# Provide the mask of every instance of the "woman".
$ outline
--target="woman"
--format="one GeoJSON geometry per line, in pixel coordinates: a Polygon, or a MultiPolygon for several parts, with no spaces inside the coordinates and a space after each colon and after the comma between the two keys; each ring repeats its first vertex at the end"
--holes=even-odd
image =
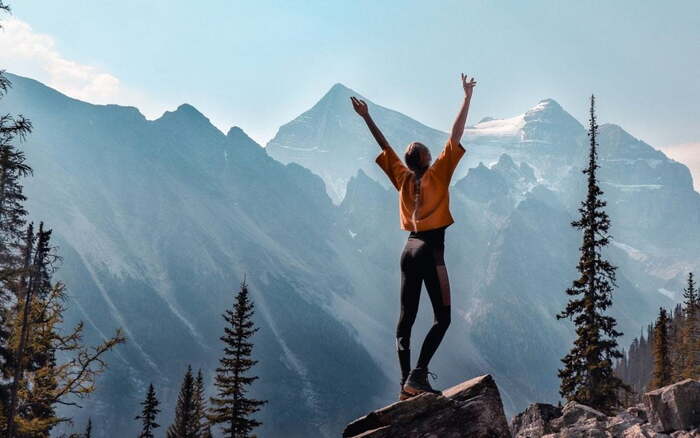
{"type": "Polygon", "coordinates": [[[354,109],[364,120],[382,150],[375,162],[382,168],[398,191],[401,228],[410,232],[400,263],[401,270],[400,315],[396,332],[398,357],[402,374],[400,400],[425,392],[440,393],[431,387],[427,379],[429,362],[440,344],[450,323],[450,286],[444,259],[444,239],[445,229],[454,222],[449,209],[449,184],[454,171],[465,151],[460,143],[463,133],[472,95],[476,82],[462,74],[461,79],[465,95],[461,108],[452,128],[451,134],[440,156],[431,164],[431,154],[426,146],[417,142],[410,143],[405,152],[405,165],[400,160],[370,116],[365,101],[351,97],[354,109]],[[434,323],[425,338],[415,368],[411,369],[410,350],[410,340],[411,330],[417,314],[420,294],[423,281],[430,298],[434,314],[434,323]]]}

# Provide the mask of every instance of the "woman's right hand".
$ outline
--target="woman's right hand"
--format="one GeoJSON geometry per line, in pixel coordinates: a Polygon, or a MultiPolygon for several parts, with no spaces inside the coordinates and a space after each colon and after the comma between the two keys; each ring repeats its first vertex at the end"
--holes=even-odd
{"type": "Polygon", "coordinates": [[[359,115],[364,118],[368,116],[369,114],[368,108],[366,102],[353,96],[353,97],[350,98],[354,109],[357,113],[359,115]]]}

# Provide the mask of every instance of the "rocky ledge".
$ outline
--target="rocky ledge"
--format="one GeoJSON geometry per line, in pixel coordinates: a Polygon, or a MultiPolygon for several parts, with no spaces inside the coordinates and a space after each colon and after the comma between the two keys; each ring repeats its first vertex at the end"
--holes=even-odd
{"type": "Polygon", "coordinates": [[[679,438],[700,437],[700,382],[688,379],[644,394],[644,403],[619,411],[613,416],[608,416],[590,407],[573,402],[567,403],[563,408],[539,403],[531,405],[522,413],[514,417],[511,428],[513,438],[679,438]]]}
{"type": "Polygon", "coordinates": [[[568,403],[562,407],[539,403],[531,405],[528,409],[514,417],[509,427],[504,413],[498,388],[490,374],[467,381],[444,391],[441,395],[424,394],[396,403],[375,411],[348,424],[343,433],[343,437],[368,438],[457,438],[462,437],[479,438],[700,438],[700,382],[688,379],[645,394],[644,403],[619,411],[613,416],[608,416],[590,407],[573,402],[568,403]]]}
{"type": "Polygon", "coordinates": [[[381,438],[390,437],[413,437],[452,438],[465,437],[478,438],[482,437],[494,438],[509,437],[510,433],[497,386],[490,374],[469,380],[446,390],[440,395],[425,393],[407,400],[398,402],[373,412],[350,423],[343,432],[343,437],[381,438]]]}

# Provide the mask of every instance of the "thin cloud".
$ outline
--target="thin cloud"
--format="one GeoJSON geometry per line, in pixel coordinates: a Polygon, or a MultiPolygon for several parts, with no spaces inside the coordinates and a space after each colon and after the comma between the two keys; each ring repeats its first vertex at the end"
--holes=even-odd
{"type": "Polygon", "coordinates": [[[115,103],[125,105],[138,106],[146,116],[151,118],[161,115],[165,106],[154,103],[141,94],[124,86],[117,77],[96,67],[79,63],[63,57],[56,47],[54,39],[49,35],[35,32],[29,24],[15,17],[10,17],[2,20],[0,32],[0,65],[10,72],[36,79],[73,98],[97,104],[115,103]]]}

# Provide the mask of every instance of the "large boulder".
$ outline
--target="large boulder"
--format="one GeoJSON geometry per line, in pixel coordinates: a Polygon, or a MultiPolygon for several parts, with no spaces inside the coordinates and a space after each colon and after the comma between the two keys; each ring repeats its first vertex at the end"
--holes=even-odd
{"type": "Polygon", "coordinates": [[[620,412],[616,415],[608,419],[606,429],[614,436],[626,436],[625,433],[632,436],[636,436],[631,430],[636,428],[640,429],[642,425],[646,423],[646,415],[645,411],[641,411],[635,407],[620,412]]]}
{"type": "Polygon", "coordinates": [[[500,394],[493,378],[488,374],[462,383],[444,391],[441,395],[431,394],[422,394],[405,401],[401,401],[375,411],[348,424],[343,433],[343,437],[384,438],[392,437],[401,438],[412,437],[439,438],[505,438],[511,436],[503,409],[500,394]]]}
{"type": "Polygon", "coordinates": [[[556,432],[549,422],[562,416],[562,408],[548,404],[540,403],[533,403],[525,411],[515,416],[511,423],[511,431],[514,438],[527,438],[540,437],[546,434],[556,432]]]}
{"type": "Polygon", "coordinates": [[[671,433],[675,431],[690,430],[700,426],[700,381],[688,379],[644,394],[644,400],[649,416],[649,421],[657,432],[671,433]]]}
{"type": "Polygon", "coordinates": [[[562,426],[571,426],[579,423],[588,422],[589,420],[598,421],[606,421],[607,417],[604,413],[585,405],[571,401],[566,404],[563,409],[561,418],[562,426]]]}

